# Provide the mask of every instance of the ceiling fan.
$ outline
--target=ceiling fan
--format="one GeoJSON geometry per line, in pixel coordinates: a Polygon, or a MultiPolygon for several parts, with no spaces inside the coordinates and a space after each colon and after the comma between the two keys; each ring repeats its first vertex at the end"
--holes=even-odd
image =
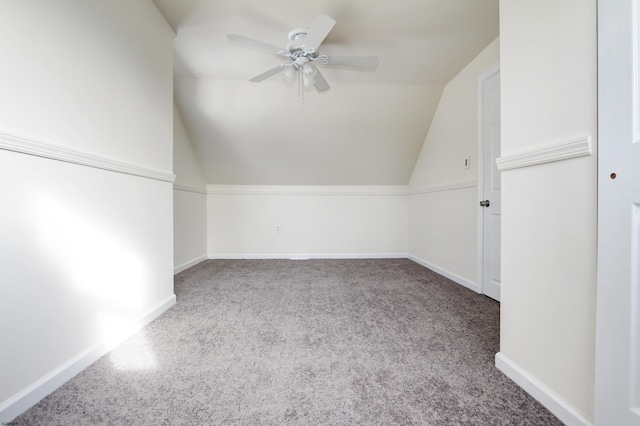
{"type": "Polygon", "coordinates": [[[318,49],[337,22],[327,15],[319,14],[313,20],[309,29],[296,29],[290,32],[288,38],[290,40],[285,49],[263,42],[235,34],[227,34],[228,39],[264,49],[288,58],[291,62],[286,63],[265,72],[249,80],[253,82],[260,82],[268,78],[283,72],[292,79],[298,73],[299,88],[301,97],[303,92],[302,85],[313,85],[319,93],[329,90],[330,86],[319,70],[316,64],[353,67],[372,70],[378,66],[378,58],[369,56],[334,56],[320,55],[318,49]]]}

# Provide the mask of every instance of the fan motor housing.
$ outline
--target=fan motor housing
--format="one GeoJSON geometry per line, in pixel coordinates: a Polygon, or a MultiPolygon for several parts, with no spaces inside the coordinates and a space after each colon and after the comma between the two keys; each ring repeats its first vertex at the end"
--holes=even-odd
{"type": "Polygon", "coordinates": [[[308,33],[308,29],[293,29],[288,35],[289,40],[291,41],[299,39],[304,39],[308,33]]]}
{"type": "MultiPolygon", "coordinates": [[[[302,46],[306,45],[304,42],[308,33],[308,29],[294,29],[289,33],[288,37],[290,41],[286,46],[286,48],[291,54],[295,54],[302,51],[302,46]]],[[[319,54],[315,50],[312,54],[304,55],[312,58],[316,58],[319,54]]]]}

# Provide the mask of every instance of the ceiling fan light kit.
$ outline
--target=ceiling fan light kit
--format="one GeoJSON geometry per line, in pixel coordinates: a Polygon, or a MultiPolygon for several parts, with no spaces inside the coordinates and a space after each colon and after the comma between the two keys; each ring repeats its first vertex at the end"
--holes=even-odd
{"type": "Polygon", "coordinates": [[[320,14],[314,18],[309,29],[294,29],[288,35],[289,40],[285,49],[281,49],[276,46],[235,34],[226,35],[228,39],[257,47],[288,58],[291,62],[283,64],[250,79],[251,82],[260,82],[282,72],[289,78],[292,79],[298,76],[299,95],[303,101],[303,86],[314,86],[318,92],[328,91],[330,87],[318,68],[315,64],[352,67],[371,70],[375,69],[378,64],[378,58],[365,56],[334,56],[320,55],[318,49],[337,22],[327,15],[320,14]]]}

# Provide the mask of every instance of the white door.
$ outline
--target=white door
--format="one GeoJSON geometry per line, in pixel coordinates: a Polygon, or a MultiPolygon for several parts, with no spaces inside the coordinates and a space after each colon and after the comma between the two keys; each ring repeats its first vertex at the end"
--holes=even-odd
{"type": "Polygon", "coordinates": [[[495,300],[500,300],[500,283],[501,277],[500,273],[501,211],[501,180],[499,171],[496,164],[496,160],[500,155],[500,119],[500,75],[499,71],[482,81],[482,143],[483,147],[482,188],[482,194],[480,204],[482,211],[482,292],[495,300]]]}
{"type": "Polygon", "coordinates": [[[640,0],[599,0],[598,5],[598,135],[598,246],[595,420],[596,425],[640,425],[640,122],[640,30],[638,25],[640,18],[640,0]]]}

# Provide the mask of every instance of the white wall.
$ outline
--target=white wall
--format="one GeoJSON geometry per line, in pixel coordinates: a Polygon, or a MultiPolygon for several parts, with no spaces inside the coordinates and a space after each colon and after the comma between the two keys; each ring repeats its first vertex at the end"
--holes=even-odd
{"type": "Polygon", "coordinates": [[[479,138],[478,133],[478,78],[499,63],[499,39],[491,43],[455,77],[446,85],[410,181],[409,220],[409,253],[412,258],[470,288],[477,288],[477,189],[478,175],[477,158],[479,138]],[[464,168],[465,156],[471,157],[470,168],[464,168]]]}
{"type": "Polygon", "coordinates": [[[150,1],[124,2],[32,0],[0,4],[0,25],[7,36],[0,38],[0,94],[0,175],[2,202],[0,217],[0,283],[3,295],[0,302],[0,421],[9,421],[103,353],[134,328],[158,315],[174,302],[172,260],[172,32],[150,1]]]}
{"type": "Polygon", "coordinates": [[[208,251],[211,258],[237,257],[241,258],[264,257],[387,257],[407,256],[407,209],[406,188],[402,186],[323,187],[305,186],[296,187],[278,186],[223,186],[209,185],[207,207],[208,251]],[[280,232],[276,232],[276,226],[280,226],[280,232]]]}
{"type": "MultiPolygon", "coordinates": [[[[442,90],[442,86],[383,84],[339,84],[326,75],[332,90],[321,94],[314,91],[307,94],[302,105],[295,87],[287,87],[277,77],[251,86],[243,78],[231,80],[176,78],[176,101],[188,125],[192,144],[199,157],[208,183],[242,185],[374,185],[382,184],[405,185],[408,180],[442,90]]],[[[350,71],[360,78],[378,74],[350,71]]]]}
{"type": "Polygon", "coordinates": [[[585,146],[587,138],[591,137],[593,154],[539,165],[512,168],[502,172],[502,275],[501,348],[496,362],[500,368],[546,402],[547,406],[566,422],[586,423],[593,418],[596,263],[596,166],[595,145],[597,112],[596,85],[596,0],[568,0],[560,2],[552,0],[500,1],[501,30],[502,136],[502,161],[518,159],[518,154],[529,151],[530,156],[544,159],[546,153],[541,148],[580,138],[585,146]]]}
{"type": "Polygon", "coordinates": [[[499,43],[496,39],[446,86],[409,186],[238,186],[208,185],[207,210],[207,244],[209,257],[319,257],[410,256],[415,260],[471,287],[476,285],[477,263],[477,168],[474,162],[478,150],[477,93],[479,76],[499,62],[499,43]],[[471,169],[464,169],[465,156],[472,156],[471,169]],[[436,242],[431,242],[433,232],[436,242]]]}
{"type": "Polygon", "coordinates": [[[116,159],[126,158],[129,162],[158,170],[172,170],[172,150],[163,144],[172,131],[172,121],[152,119],[170,113],[171,107],[166,100],[172,98],[171,86],[165,86],[172,75],[166,46],[157,38],[156,27],[165,21],[149,0],[131,2],[130,6],[117,2],[62,0],[53,2],[30,0],[17,2],[3,2],[0,20],[5,35],[0,41],[3,60],[1,87],[3,100],[0,104],[0,129],[116,159]]]}
{"type": "Polygon", "coordinates": [[[174,119],[174,154],[173,159],[175,175],[173,213],[174,211],[174,272],[179,272],[207,258],[206,209],[206,186],[205,181],[178,108],[174,105],[173,115],[174,119]]]}

